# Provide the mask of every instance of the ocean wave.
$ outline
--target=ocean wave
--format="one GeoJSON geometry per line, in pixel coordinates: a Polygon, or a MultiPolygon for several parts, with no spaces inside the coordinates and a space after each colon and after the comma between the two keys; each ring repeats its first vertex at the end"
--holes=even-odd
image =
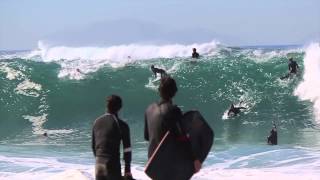
{"type": "Polygon", "coordinates": [[[14,52],[0,52],[0,60],[18,58],[43,62],[55,62],[61,66],[58,76],[59,78],[80,79],[84,79],[88,73],[95,72],[101,68],[107,66],[114,68],[124,67],[125,66],[137,62],[146,62],[161,58],[178,60],[190,58],[192,53],[192,48],[196,48],[204,61],[207,57],[213,57],[217,59],[230,58],[239,58],[244,57],[258,63],[270,61],[272,59],[282,57],[286,58],[294,53],[303,53],[305,49],[296,47],[279,49],[257,48],[246,48],[228,47],[218,42],[214,41],[203,43],[197,43],[185,45],[181,44],[154,45],[150,44],[128,44],[104,47],[79,47],[57,46],[51,46],[40,41],[39,40],[37,49],[28,52],[24,51],[14,52]]]}
{"type": "Polygon", "coordinates": [[[306,54],[303,61],[304,63],[304,71],[303,80],[298,86],[293,93],[297,96],[302,100],[309,100],[314,103],[313,108],[314,106],[314,113],[318,122],[320,123],[320,83],[319,79],[320,75],[320,44],[318,43],[314,43],[310,45],[309,45],[307,49],[306,50],[306,54]]]}
{"type": "Polygon", "coordinates": [[[192,52],[192,48],[197,48],[198,52],[208,55],[215,52],[219,43],[214,41],[208,42],[209,43],[183,45],[181,44],[156,45],[152,45],[132,44],[115,46],[103,47],[77,47],[57,46],[51,47],[39,41],[38,45],[38,49],[30,53],[29,57],[36,56],[40,55],[43,61],[55,61],[63,59],[70,60],[78,59],[97,60],[112,60],[116,61],[120,63],[126,63],[133,60],[142,59],[164,58],[185,57],[190,57],[192,52]]]}

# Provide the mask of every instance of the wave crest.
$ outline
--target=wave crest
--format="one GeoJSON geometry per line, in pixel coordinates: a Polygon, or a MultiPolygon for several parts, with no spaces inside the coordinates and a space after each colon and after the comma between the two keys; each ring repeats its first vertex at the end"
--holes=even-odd
{"type": "Polygon", "coordinates": [[[309,100],[315,104],[313,106],[315,111],[314,111],[316,118],[316,119],[320,124],[320,83],[319,79],[320,75],[320,44],[318,43],[314,43],[310,45],[307,47],[306,52],[304,59],[304,71],[303,80],[298,86],[295,90],[294,94],[300,98],[302,100],[309,100]]]}

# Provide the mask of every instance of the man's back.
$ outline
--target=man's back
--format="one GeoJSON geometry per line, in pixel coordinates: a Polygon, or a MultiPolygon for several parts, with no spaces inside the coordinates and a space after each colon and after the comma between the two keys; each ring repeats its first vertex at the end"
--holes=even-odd
{"type": "Polygon", "coordinates": [[[180,109],[176,106],[171,104],[172,103],[152,103],[147,109],[145,113],[145,139],[149,141],[150,144],[148,153],[148,157],[150,157],[154,150],[157,146],[166,132],[170,129],[174,134],[178,133],[176,129],[176,125],[178,121],[182,118],[182,113],[180,109]]]}
{"type": "Polygon", "coordinates": [[[97,119],[95,121],[93,128],[93,135],[94,141],[92,142],[93,144],[93,149],[96,155],[96,156],[117,158],[121,155],[119,155],[119,151],[121,136],[119,126],[117,122],[112,115],[108,114],[104,114],[106,115],[101,116],[97,119]]]}

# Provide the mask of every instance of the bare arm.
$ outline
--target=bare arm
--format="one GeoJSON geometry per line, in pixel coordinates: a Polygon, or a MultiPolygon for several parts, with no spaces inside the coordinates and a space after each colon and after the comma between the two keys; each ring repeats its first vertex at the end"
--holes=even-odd
{"type": "Polygon", "coordinates": [[[92,143],[91,141],[92,145],[91,143],[92,149],[94,156],[96,156],[95,143],[94,129],[93,131],[92,129],[92,143]]]}
{"type": "Polygon", "coordinates": [[[145,115],[145,119],[144,132],[144,139],[147,141],[149,141],[148,127],[147,118],[146,117],[146,113],[145,115]]]}

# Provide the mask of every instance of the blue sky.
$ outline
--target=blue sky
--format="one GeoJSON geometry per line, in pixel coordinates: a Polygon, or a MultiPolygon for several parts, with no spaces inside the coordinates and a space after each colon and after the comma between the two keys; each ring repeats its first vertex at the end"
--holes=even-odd
{"type": "MultiPolygon", "coordinates": [[[[320,33],[320,0],[267,0],[198,0],[196,1],[182,0],[68,0],[0,0],[0,49],[4,50],[23,49],[29,49],[37,47],[37,41],[44,39],[55,41],[55,38],[62,39],[78,39],[82,38],[93,39],[103,39],[105,32],[111,35],[120,28],[124,28],[129,32],[131,27],[125,27],[120,25],[109,29],[108,25],[110,21],[122,23],[124,19],[134,22],[141,22],[143,27],[156,25],[167,33],[171,31],[182,32],[189,29],[193,29],[192,33],[182,37],[187,39],[192,36],[192,40],[196,41],[197,37],[202,40],[209,37],[213,37],[207,41],[215,39],[229,45],[268,45],[291,44],[304,44],[314,40],[319,41],[320,33]],[[204,30],[213,34],[205,36],[201,33],[197,34],[197,29],[204,30]],[[95,30],[91,27],[104,28],[99,30],[95,30]],[[92,36],[89,31],[98,32],[92,36]],[[76,31],[79,36],[72,36],[76,31]],[[101,26],[93,26],[99,22],[101,26]],[[69,33],[71,37],[67,37],[69,33]]],[[[170,37],[178,33],[171,33],[170,37]]],[[[86,45],[84,40],[81,45],[86,45]]],[[[134,32],[129,35],[135,36],[134,32]]],[[[89,43],[94,44],[94,40],[89,43]]],[[[74,44],[78,42],[73,40],[74,44]]]]}

